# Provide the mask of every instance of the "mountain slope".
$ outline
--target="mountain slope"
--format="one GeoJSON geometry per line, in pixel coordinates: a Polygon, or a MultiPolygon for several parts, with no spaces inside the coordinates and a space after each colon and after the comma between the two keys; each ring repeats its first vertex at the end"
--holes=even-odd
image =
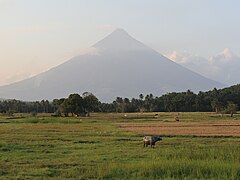
{"type": "Polygon", "coordinates": [[[125,31],[118,29],[105,38],[94,45],[95,53],[82,55],[75,57],[64,63],[41,74],[26,80],[6,86],[0,87],[0,97],[5,98],[13,98],[25,100],[33,100],[50,99],[64,97],[75,92],[82,93],[87,91],[93,93],[103,101],[113,101],[117,96],[128,97],[138,97],[139,94],[153,93],[155,95],[160,95],[167,92],[178,91],[183,91],[190,89],[194,91],[205,90],[222,87],[224,85],[206,78],[183,67],[173,62],[147,46],[129,36],[125,31]]]}

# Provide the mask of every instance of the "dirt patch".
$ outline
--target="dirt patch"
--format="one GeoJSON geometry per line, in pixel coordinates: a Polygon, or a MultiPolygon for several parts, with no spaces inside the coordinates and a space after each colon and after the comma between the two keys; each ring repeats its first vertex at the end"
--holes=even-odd
{"type": "Polygon", "coordinates": [[[146,123],[119,123],[118,126],[122,129],[143,134],[169,135],[184,135],[205,136],[236,136],[240,137],[240,121],[210,121],[208,122],[156,122],[150,123],[152,122],[146,123]]]}

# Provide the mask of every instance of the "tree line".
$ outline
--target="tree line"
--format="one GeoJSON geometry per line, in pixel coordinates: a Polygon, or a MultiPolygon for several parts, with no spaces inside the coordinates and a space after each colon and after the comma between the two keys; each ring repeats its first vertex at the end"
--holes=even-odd
{"type": "Polygon", "coordinates": [[[90,114],[90,112],[98,112],[101,103],[100,102],[97,98],[96,96],[91,93],[87,92],[86,92],[81,95],[77,94],[78,93],[71,94],[66,98],[55,99],[51,102],[47,100],[38,101],[30,102],[23,101],[12,99],[14,100],[4,100],[0,101],[0,113],[5,113],[3,114],[11,115],[15,113],[33,113],[31,114],[35,115],[38,113],[55,113],[52,115],[59,116],[70,116],[68,115],[77,116],[85,116],[90,114]]]}
{"type": "Polygon", "coordinates": [[[148,94],[146,95],[140,94],[138,98],[131,98],[133,99],[118,97],[111,103],[101,103],[96,96],[91,93],[86,92],[81,95],[77,94],[71,94],[66,98],[55,99],[51,102],[47,100],[37,101],[31,102],[27,102],[16,100],[4,100],[0,101],[0,113],[34,113],[53,113],[57,116],[70,116],[68,115],[77,116],[84,116],[88,115],[92,112],[116,112],[120,113],[131,112],[210,112],[214,111],[217,113],[230,113],[232,114],[236,112],[240,106],[240,85],[235,85],[230,87],[222,89],[215,89],[205,92],[200,92],[196,94],[189,90],[185,92],[176,92],[168,93],[159,97],[152,94],[148,94]]]}

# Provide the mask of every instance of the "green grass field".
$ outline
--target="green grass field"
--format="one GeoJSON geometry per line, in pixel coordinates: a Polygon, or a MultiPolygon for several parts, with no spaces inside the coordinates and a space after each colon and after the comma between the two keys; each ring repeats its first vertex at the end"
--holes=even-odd
{"type": "MultiPolygon", "coordinates": [[[[31,117],[26,115],[18,115],[12,118],[1,116],[0,121],[0,179],[63,179],[67,178],[74,179],[196,179],[240,179],[240,137],[212,136],[203,137],[191,136],[163,135],[163,141],[157,143],[155,148],[143,148],[142,137],[146,134],[141,134],[132,132],[128,132],[118,127],[118,123],[129,123],[138,122],[146,124],[153,122],[170,122],[174,120],[175,113],[160,113],[160,117],[156,118],[150,113],[144,114],[129,114],[125,116],[122,114],[94,114],[90,117],[82,118],[62,118],[46,116],[31,117]]],[[[180,115],[183,122],[214,121],[220,118],[214,114],[208,113],[184,113],[180,115]]],[[[237,116],[233,119],[225,115],[224,121],[231,120],[240,121],[240,117],[237,116]]]]}

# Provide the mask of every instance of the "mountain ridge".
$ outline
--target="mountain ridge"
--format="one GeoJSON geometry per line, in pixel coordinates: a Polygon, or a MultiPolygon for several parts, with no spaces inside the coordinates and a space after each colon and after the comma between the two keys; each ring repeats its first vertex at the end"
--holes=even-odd
{"type": "Polygon", "coordinates": [[[152,93],[158,95],[169,92],[176,91],[183,91],[189,89],[194,91],[207,90],[217,87],[218,88],[224,85],[206,78],[183,67],[173,62],[154,50],[133,38],[123,30],[118,29],[103,39],[99,41],[91,47],[96,48],[96,53],[76,56],[58,66],[31,78],[5,86],[0,87],[0,98],[14,98],[24,100],[32,100],[51,99],[65,97],[71,93],[82,93],[87,91],[93,93],[103,101],[113,101],[117,96],[130,97],[137,97],[141,93],[145,94],[152,93]]]}

